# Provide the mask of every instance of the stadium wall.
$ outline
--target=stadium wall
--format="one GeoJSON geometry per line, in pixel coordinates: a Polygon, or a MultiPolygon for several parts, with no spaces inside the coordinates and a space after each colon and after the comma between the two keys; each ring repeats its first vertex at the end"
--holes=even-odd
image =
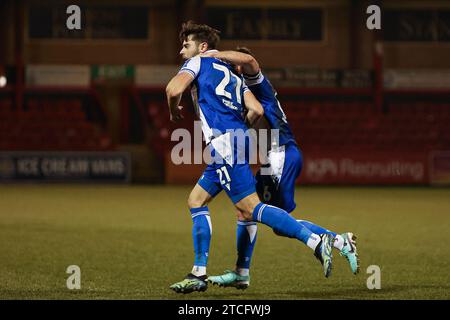
{"type": "MultiPolygon", "coordinates": [[[[249,1],[245,2],[209,0],[204,3],[205,8],[198,8],[198,20],[206,22],[207,18],[201,14],[209,6],[232,5],[236,8],[254,6],[264,7],[277,6],[283,8],[323,8],[323,41],[272,41],[222,40],[221,49],[230,49],[243,44],[252,48],[263,66],[270,67],[286,67],[298,65],[321,68],[373,68],[373,35],[365,26],[366,15],[365,10],[371,1],[299,1],[291,2],[265,1],[249,1]],[[273,52],[282,53],[282,60],[279,55],[273,52]],[[350,10],[351,3],[355,6],[350,10]]],[[[23,38],[25,63],[44,64],[48,63],[67,64],[181,64],[178,54],[180,46],[177,37],[180,22],[190,17],[180,16],[176,1],[148,1],[135,0],[120,4],[125,6],[142,5],[148,6],[149,14],[148,39],[139,40],[49,39],[30,39],[28,32],[28,7],[34,4],[54,3],[49,0],[45,1],[27,0],[19,8],[24,16],[25,24],[23,38]]],[[[388,42],[384,45],[385,68],[450,68],[450,60],[445,58],[450,55],[450,47],[447,42],[428,42],[421,41],[408,43],[388,42]]],[[[2,28],[1,33],[5,41],[0,48],[0,62],[13,65],[15,60],[14,53],[14,7],[11,1],[3,1],[0,15],[2,28]]],[[[450,8],[448,1],[415,1],[413,9],[418,10],[433,8],[446,11],[450,8]]],[[[389,1],[384,4],[386,10],[405,10],[402,1],[389,1]]],[[[88,3],[105,5],[105,1],[96,0],[88,3]]]]}

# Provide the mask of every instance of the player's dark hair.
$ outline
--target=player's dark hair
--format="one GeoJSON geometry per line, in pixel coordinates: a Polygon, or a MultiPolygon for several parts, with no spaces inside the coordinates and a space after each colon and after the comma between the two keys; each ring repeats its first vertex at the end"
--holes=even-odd
{"type": "Polygon", "coordinates": [[[250,56],[254,57],[254,55],[251,51],[251,50],[246,47],[238,47],[237,46],[236,51],[247,54],[252,55],[250,56]]]}
{"type": "Polygon", "coordinates": [[[193,35],[192,40],[200,43],[205,42],[208,44],[208,49],[216,49],[217,46],[220,40],[220,31],[213,28],[207,25],[203,24],[197,24],[191,20],[182,24],[182,28],[180,32],[179,37],[181,42],[187,40],[188,36],[193,35]]]}

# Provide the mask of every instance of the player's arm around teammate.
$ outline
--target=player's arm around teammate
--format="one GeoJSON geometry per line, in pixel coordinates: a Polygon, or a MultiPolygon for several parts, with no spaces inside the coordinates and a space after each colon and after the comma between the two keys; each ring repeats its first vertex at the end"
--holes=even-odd
{"type": "Polygon", "coordinates": [[[214,57],[221,60],[234,65],[238,68],[242,68],[242,72],[247,75],[255,75],[261,70],[257,61],[252,55],[237,51],[219,51],[217,52],[212,52],[205,55],[206,56],[214,57]]]}

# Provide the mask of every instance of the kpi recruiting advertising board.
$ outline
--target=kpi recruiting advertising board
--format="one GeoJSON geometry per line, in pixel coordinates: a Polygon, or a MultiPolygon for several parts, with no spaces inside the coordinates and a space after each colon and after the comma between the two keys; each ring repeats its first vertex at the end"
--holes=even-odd
{"type": "MultiPolygon", "coordinates": [[[[351,150],[338,152],[334,151],[309,151],[304,153],[303,169],[297,183],[308,185],[437,185],[450,185],[450,151],[418,152],[379,151],[365,152],[351,150]]],[[[173,163],[168,155],[166,159],[166,184],[178,184],[195,183],[202,173],[207,164],[183,164],[177,165],[173,163]]],[[[256,164],[253,169],[257,170],[258,166],[256,164]]]]}
{"type": "Polygon", "coordinates": [[[420,184],[427,184],[430,182],[429,175],[429,159],[427,153],[414,153],[410,152],[406,153],[396,152],[372,152],[368,153],[360,152],[345,152],[339,153],[322,151],[324,152],[308,152],[304,157],[304,165],[301,179],[301,183],[310,184],[420,184]]]}

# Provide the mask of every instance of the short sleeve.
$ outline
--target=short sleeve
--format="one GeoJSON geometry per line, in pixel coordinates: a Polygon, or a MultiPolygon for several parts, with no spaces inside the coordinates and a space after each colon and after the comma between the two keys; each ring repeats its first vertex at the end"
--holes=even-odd
{"type": "Polygon", "coordinates": [[[196,56],[186,61],[180,70],[179,73],[183,72],[187,72],[192,75],[193,78],[195,79],[200,71],[201,59],[199,56],[196,56]]]}

